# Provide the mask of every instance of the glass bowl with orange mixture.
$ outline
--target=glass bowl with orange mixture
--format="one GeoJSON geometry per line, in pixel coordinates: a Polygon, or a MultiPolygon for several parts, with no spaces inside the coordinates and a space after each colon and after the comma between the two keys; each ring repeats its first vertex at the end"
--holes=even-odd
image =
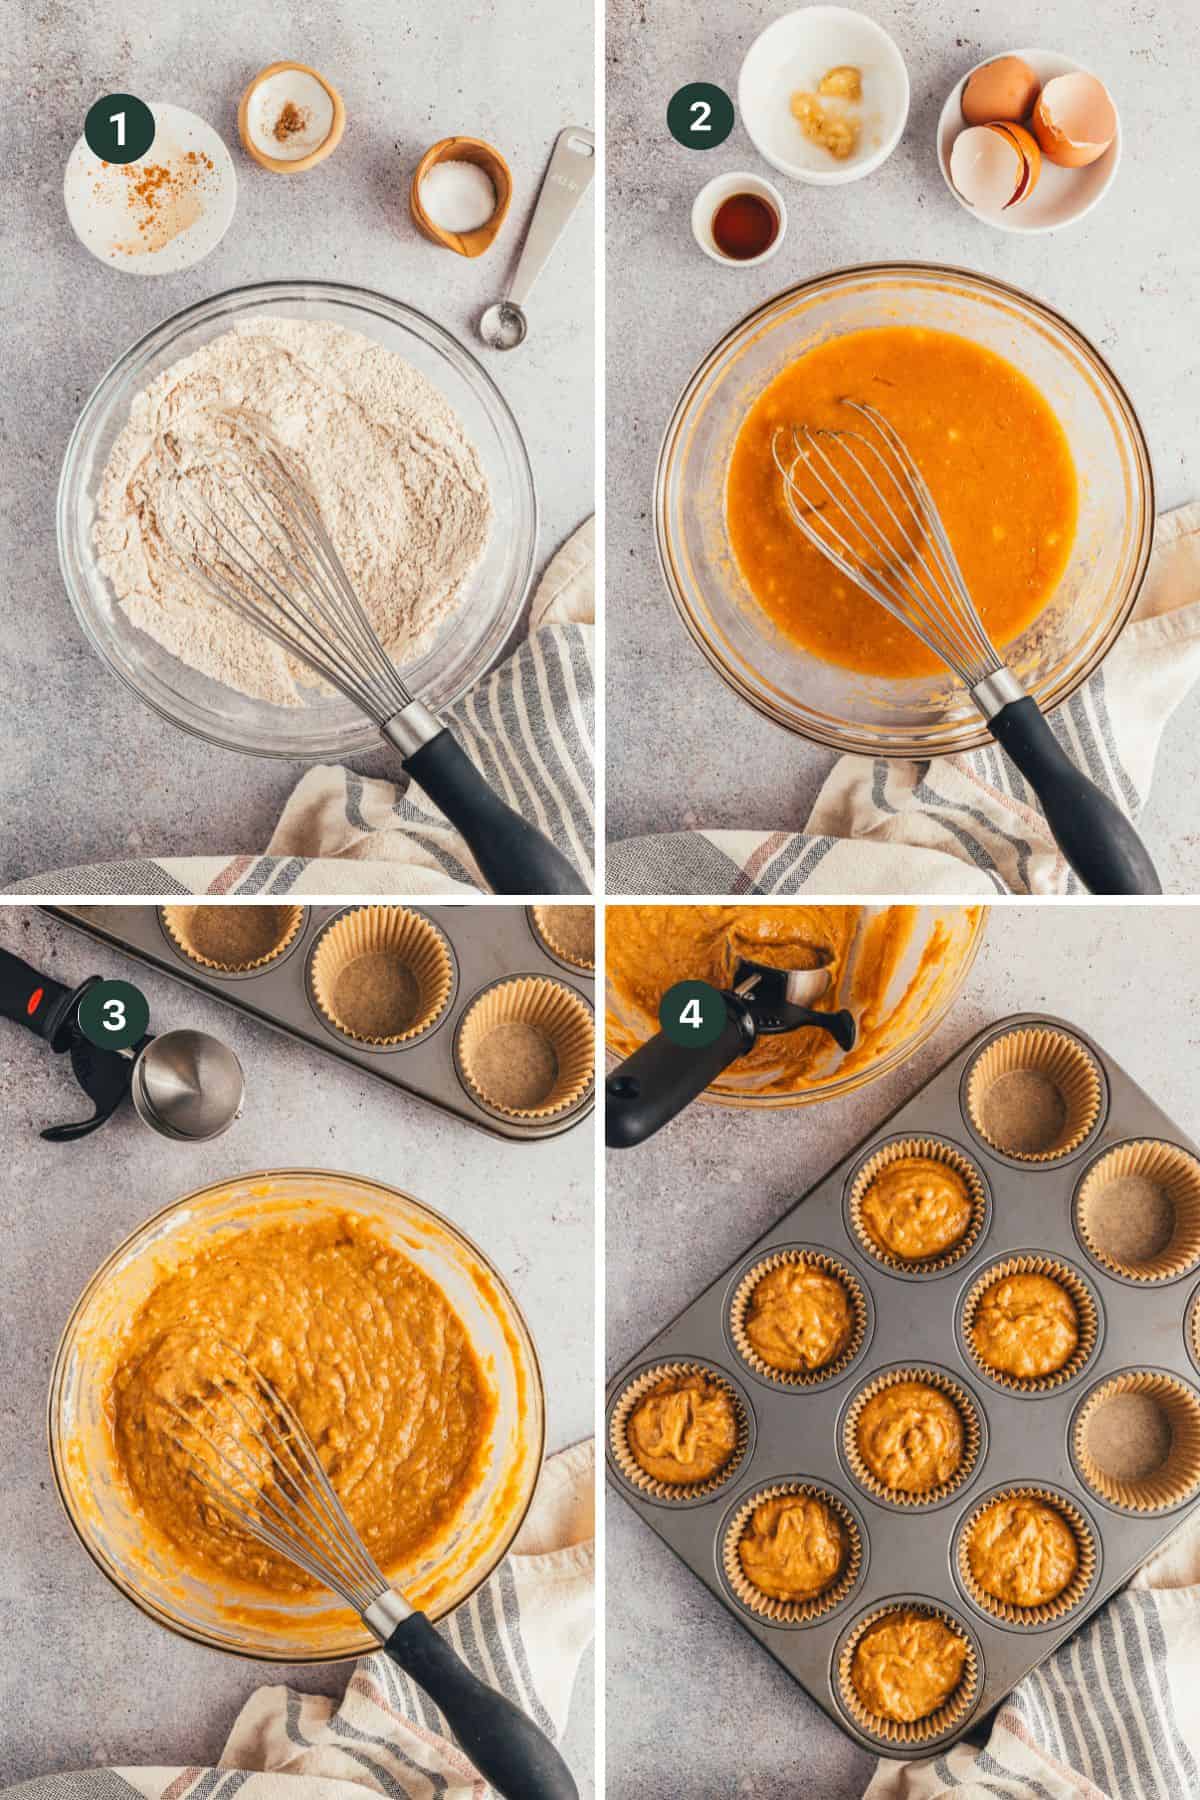
{"type": "Polygon", "coordinates": [[[449,1222],[405,1193],[358,1177],[306,1169],[249,1174],[189,1194],[143,1224],[97,1270],[74,1308],[56,1354],[49,1399],[50,1456],[60,1497],[81,1543],[116,1587],[160,1625],[219,1650],[286,1663],[361,1655],[377,1645],[356,1614],[207,1501],[194,1480],[176,1404],[200,1424],[222,1406],[219,1358],[243,1355],[297,1412],[351,1518],[388,1577],[436,1620],[466,1600],[499,1563],[519,1529],[532,1498],[544,1447],[544,1395],[536,1350],[516,1302],[481,1251],[449,1222]]]}
{"type": "Polygon", "coordinates": [[[984,934],[987,908],[953,906],[609,905],[606,911],[606,1045],[613,1059],[624,1059],[657,1030],[660,996],[678,980],[697,979],[728,988],[739,957],[787,968],[830,966],[834,980],[817,1006],[830,1011],[850,1007],[859,1029],[853,1050],[844,1053],[824,1031],[808,1030],[763,1037],[706,1090],[703,1099],[736,1106],[786,1107],[833,1098],[872,1081],[905,1061],[935,1030],[964,986],[984,934]]]}
{"type": "Polygon", "coordinates": [[[900,757],[960,752],[991,741],[970,695],[902,625],[834,570],[788,518],[771,450],[773,433],[796,424],[854,425],[845,397],[870,402],[897,427],[925,474],[977,605],[999,649],[1045,711],[1066,700],[1102,661],[1133,609],[1150,559],[1154,521],[1153,475],[1145,438],[1131,402],[1098,352],[1069,323],[1029,296],[987,277],[936,265],[877,265],[839,271],[790,289],[743,319],[710,352],[687,383],[665,433],[656,475],[655,518],[660,561],[671,596],[694,639],[733,690],[776,722],[835,750],[900,757]]]}

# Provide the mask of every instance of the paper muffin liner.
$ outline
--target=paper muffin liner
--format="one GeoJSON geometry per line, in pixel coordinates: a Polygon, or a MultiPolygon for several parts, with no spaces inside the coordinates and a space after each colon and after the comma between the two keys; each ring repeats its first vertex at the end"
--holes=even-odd
{"type": "Polygon", "coordinates": [[[811,1623],[836,1609],[852,1591],[862,1566],[863,1545],[860,1527],[846,1504],[821,1484],[786,1479],[760,1489],[744,1499],[726,1528],[721,1551],[722,1565],[730,1589],[749,1612],[777,1624],[797,1625],[811,1623]],[[829,1589],[802,1601],[784,1601],[765,1594],[747,1577],[739,1555],[741,1541],[759,1504],[784,1495],[818,1499],[834,1513],[846,1532],[847,1550],[842,1570],[829,1589]]]}
{"type": "Polygon", "coordinates": [[[858,1621],[842,1645],[837,1660],[837,1686],[843,1706],[862,1732],[886,1743],[907,1746],[932,1742],[959,1727],[976,1705],[981,1679],[979,1656],[972,1637],[962,1621],[949,1610],[935,1604],[896,1599],[880,1605],[858,1621]],[[967,1656],[959,1686],[944,1704],[922,1720],[896,1721],[868,1711],[859,1697],[850,1675],[855,1649],[868,1630],[890,1614],[907,1610],[940,1620],[965,1643],[967,1656]]]}
{"type": "Polygon", "coordinates": [[[978,1460],[982,1444],[982,1428],[978,1408],[964,1387],[942,1371],[918,1365],[889,1370],[869,1381],[852,1399],[843,1419],[842,1434],[844,1456],[855,1480],[873,1498],[885,1504],[909,1510],[917,1510],[939,1505],[962,1487],[970,1477],[978,1460]],[[936,1388],[955,1404],[963,1420],[963,1455],[959,1466],[952,1477],[929,1490],[912,1492],[889,1488],[867,1467],[858,1446],[857,1429],[862,1410],[870,1399],[887,1388],[906,1382],[917,1382],[936,1388]]]}
{"type": "Polygon", "coordinates": [[[594,938],[594,909],[589,906],[535,905],[529,908],[535,931],[540,940],[554,955],[580,969],[590,971],[595,969],[594,938]],[[563,930],[566,914],[586,914],[592,917],[593,948],[590,954],[583,955],[578,947],[563,930]]]}
{"type": "Polygon", "coordinates": [[[861,1283],[845,1263],[822,1251],[805,1249],[785,1249],[757,1260],[739,1282],[730,1305],[729,1318],[730,1332],[737,1354],[759,1376],[783,1387],[804,1388],[823,1384],[844,1373],[861,1350],[866,1335],[868,1316],[866,1295],[861,1283]],[[776,1268],[791,1263],[804,1264],[821,1270],[837,1279],[846,1291],[852,1314],[851,1338],[842,1353],[827,1365],[813,1370],[783,1370],[765,1361],[754,1348],[746,1333],[746,1319],[753,1293],[761,1281],[776,1268]]]}
{"type": "Polygon", "coordinates": [[[1151,1283],[1172,1280],[1200,1264],[1200,1165],[1192,1155],[1175,1145],[1157,1140],[1141,1140],[1120,1145],[1104,1154],[1086,1171],[1075,1198],[1075,1220],[1078,1234],[1089,1254],[1104,1267],[1133,1281],[1151,1283]],[[1102,1234],[1093,1212],[1105,1189],[1120,1180],[1139,1177],[1163,1189],[1175,1216],[1170,1242],[1145,1261],[1135,1263],[1118,1257],[1101,1240],[1102,1234]]]}
{"type": "Polygon", "coordinates": [[[1017,1484],[992,1493],[971,1510],[958,1534],[956,1557],[957,1573],[965,1591],[980,1610],[1008,1625],[1037,1629],[1063,1620],[1082,1603],[1092,1585],[1097,1565],[1096,1535],[1080,1510],[1063,1495],[1037,1485],[1017,1484]],[[1027,1608],[995,1598],[978,1584],[968,1560],[972,1529],[991,1507],[1006,1501],[1035,1500],[1054,1510],[1071,1529],[1079,1558],[1075,1575],[1062,1592],[1051,1600],[1027,1608]]]}
{"type": "Polygon", "coordinates": [[[409,1043],[432,1028],[445,1014],[453,990],[453,960],[443,932],[427,917],[404,906],[365,905],[334,918],[320,933],[309,962],[309,989],[322,1016],[339,1032],[358,1042],[384,1048],[409,1043]],[[390,955],[410,973],[418,991],[417,1012],[407,1020],[397,1018],[391,1031],[368,1030],[366,1021],[335,995],[338,978],[357,961],[370,955],[390,955]]]}
{"type": "Polygon", "coordinates": [[[972,1126],[983,1140],[1001,1154],[1023,1162],[1043,1163],[1057,1160],[1075,1151],[1093,1130],[1100,1115],[1103,1089],[1098,1065],[1080,1041],[1052,1028],[1022,1028],[1003,1033],[981,1051],[970,1068],[966,1084],[966,1104],[972,1126]],[[998,1141],[983,1125],[982,1107],[988,1092],[1002,1076],[1019,1072],[1040,1073],[1056,1088],[1064,1103],[1066,1115],[1056,1141],[1039,1150],[1022,1150],[998,1141]]]}
{"type": "Polygon", "coordinates": [[[962,1306],[961,1321],[962,1349],[978,1372],[994,1384],[1014,1393],[1046,1393],[1062,1386],[1075,1378],[1086,1365],[1095,1348],[1099,1332],[1099,1316],[1095,1299],[1084,1281],[1070,1266],[1050,1256],[1031,1254],[1008,1257],[984,1270],[968,1290],[962,1306]],[[1076,1307],[1079,1336],[1075,1351],[1060,1369],[1039,1377],[1022,1377],[995,1368],[985,1361],[974,1345],[972,1328],[978,1308],[986,1293],[997,1283],[1012,1275],[1044,1275],[1059,1283],[1070,1295],[1076,1307]]]}
{"type": "Polygon", "coordinates": [[[1076,1465],[1085,1484],[1100,1498],[1123,1510],[1144,1514],[1170,1509],[1192,1496],[1200,1486],[1200,1396],[1177,1378],[1155,1371],[1130,1371],[1106,1379],[1085,1398],[1077,1413],[1072,1430],[1072,1447],[1076,1465]],[[1172,1442],[1164,1463],[1142,1476],[1121,1477],[1104,1472],[1095,1461],[1087,1447],[1088,1428],[1099,1411],[1114,1397],[1124,1394],[1141,1394],[1155,1402],[1170,1425],[1172,1442]]]}
{"type": "Polygon", "coordinates": [[[462,1074],[473,1094],[485,1105],[511,1118],[539,1120],[558,1114],[577,1103],[593,1084],[595,1051],[594,1024],[591,1011],[581,997],[564,984],[545,977],[513,977],[484,990],[471,1003],[460,1021],[455,1054],[462,1074]],[[527,1102],[519,1105],[490,1093],[479,1065],[480,1051],[494,1029],[507,1024],[524,1024],[552,1045],[557,1067],[551,1087],[543,1093],[530,1093],[527,1102]]]}
{"type": "Polygon", "coordinates": [[[930,1138],[900,1140],[887,1144],[868,1158],[856,1174],[848,1199],[848,1211],[851,1228],[860,1248],[878,1264],[910,1274],[935,1274],[968,1257],[979,1240],[987,1220],[987,1192],[981,1173],[964,1153],[945,1140],[930,1138]],[[962,1239],[941,1254],[927,1259],[906,1259],[878,1244],[871,1235],[862,1214],[862,1206],[872,1182],[886,1168],[907,1157],[921,1157],[942,1163],[962,1177],[966,1184],[973,1214],[962,1239]]]}
{"type": "Polygon", "coordinates": [[[731,1382],[711,1365],[695,1361],[664,1361],[642,1371],[621,1393],[612,1413],[609,1426],[609,1443],[614,1462],[624,1479],[634,1488],[656,1501],[682,1503],[708,1497],[727,1485],[744,1462],[749,1447],[750,1421],[743,1401],[731,1382]],[[727,1392],[734,1407],[738,1425],[738,1436],[734,1451],[725,1465],[705,1481],[694,1483],[668,1483],[649,1475],[636,1460],[627,1438],[628,1421],[638,1402],[658,1383],[672,1376],[685,1377],[689,1375],[701,1375],[727,1392]]]}
{"type": "Polygon", "coordinates": [[[175,948],[195,965],[223,974],[241,974],[265,967],[282,955],[295,940],[304,918],[304,906],[252,907],[231,904],[222,906],[164,905],[158,909],[161,922],[175,948]],[[202,951],[192,935],[194,916],[201,911],[211,914],[228,913],[231,921],[238,915],[250,912],[260,915],[274,915],[274,941],[258,954],[237,954],[231,943],[229,956],[216,958],[202,951]]]}

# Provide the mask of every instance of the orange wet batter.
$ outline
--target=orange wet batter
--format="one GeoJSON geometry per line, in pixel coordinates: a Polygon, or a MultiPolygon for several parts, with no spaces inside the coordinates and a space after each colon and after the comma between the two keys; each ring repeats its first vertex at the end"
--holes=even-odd
{"type": "Polygon", "coordinates": [[[182,1573],[220,1574],[239,1585],[287,1596],[316,1585],[292,1563],[263,1545],[206,1496],[194,1477],[193,1454],[212,1456],[199,1432],[239,1456],[239,1387],[245,1380],[239,1352],[299,1415],[345,1508],[385,1573],[405,1565],[448,1531],[483,1472],[496,1406],[462,1322],[439,1287],[365,1220],[350,1214],[304,1222],[265,1221],[226,1235],[167,1273],[129,1320],[116,1353],[106,1401],[118,1473],[149,1537],[164,1540],[182,1573]]]}
{"type": "Polygon", "coordinates": [[[882,1168],[871,1181],[861,1203],[862,1222],[869,1236],[881,1251],[907,1261],[923,1261],[941,1255],[961,1241],[972,1221],[973,1207],[965,1179],[955,1168],[937,1159],[913,1155],[899,1158],[882,1168]]]}
{"type": "Polygon", "coordinates": [[[785,1262],[769,1272],[754,1286],[746,1312],[744,1327],[747,1340],[760,1359],[771,1368],[787,1371],[812,1371],[824,1368],[841,1356],[851,1340],[856,1322],[845,1284],[826,1271],[802,1260],[785,1262]]]}
{"type": "Polygon", "coordinates": [[[817,1496],[792,1494],[771,1497],[757,1505],[737,1547],[743,1572],[752,1585],[766,1595],[789,1603],[812,1599],[830,1588],[842,1572],[848,1548],[847,1532],[833,1509],[817,1496]]]}
{"type": "Polygon", "coordinates": [[[1075,1534],[1063,1516],[1054,1507],[1031,1497],[1005,1497],[990,1505],[972,1528],[967,1553],[972,1575],[981,1588],[996,1600],[1027,1608],[1045,1604],[1058,1597],[1074,1578],[1080,1561],[1075,1534]]]}
{"type": "Polygon", "coordinates": [[[876,1392],[864,1404],[857,1422],[856,1438],[859,1454],[870,1473],[889,1490],[912,1493],[930,1492],[954,1476],[962,1463],[965,1445],[964,1423],[957,1407],[945,1393],[928,1383],[914,1380],[897,1382],[876,1392]]]}
{"type": "Polygon", "coordinates": [[[966,1640],[941,1620],[909,1608],[896,1608],[866,1630],[855,1649],[849,1675],[862,1704],[874,1717],[911,1723],[930,1716],[948,1701],[961,1684],[968,1657],[966,1640]]]}
{"type": "Polygon", "coordinates": [[[674,1485],[692,1485],[708,1481],[726,1465],[737,1448],[739,1429],[737,1413],[731,1395],[722,1385],[699,1373],[665,1376],[633,1407],[626,1430],[628,1444],[636,1463],[652,1478],[674,1485]]]}
{"type": "Polygon", "coordinates": [[[726,493],[727,526],[738,566],[755,599],[784,634],[821,659],[878,678],[925,676],[941,666],[910,632],[838,572],[794,525],[785,507],[781,479],[772,457],[772,439],[779,426],[847,427],[856,421],[842,402],[846,396],[875,406],[903,438],[929,485],[984,625],[1000,648],[1019,636],[1047,604],[1067,568],[1077,517],[1077,477],[1065,434],[1047,401],[1024,375],[1003,357],[959,335],[906,325],[848,332],[810,350],[781,372],[756,400],[739,432],[731,458],[726,493]]]}

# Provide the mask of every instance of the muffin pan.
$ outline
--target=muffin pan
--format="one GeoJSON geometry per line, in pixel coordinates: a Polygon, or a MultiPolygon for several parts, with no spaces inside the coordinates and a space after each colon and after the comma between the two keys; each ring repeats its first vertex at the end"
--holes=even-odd
{"type": "Polygon", "coordinates": [[[571,1098],[538,1116],[516,1116],[486,1104],[465,1076],[459,1054],[460,1023],[484,993],[513,978],[530,978],[562,991],[564,1005],[574,1013],[594,1008],[594,976],[581,968],[568,969],[544,944],[531,908],[503,907],[410,908],[444,944],[451,964],[451,986],[418,1031],[394,1043],[358,1040],[323,1011],[313,986],[313,954],[329,928],[360,908],[306,906],[300,923],[270,960],[257,967],[225,973],[190,956],[164,921],[165,907],[107,906],[48,907],[47,911],[99,939],[299,1040],[331,1054],[501,1139],[531,1141],[562,1134],[593,1112],[594,1083],[573,1081],[571,1098]]]}
{"type": "Polygon", "coordinates": [[[1097,1043],[1064,1020],[1020,1014],[984,1029],[620,1370],[608,1390],[608,1478],[641,1517],[849,1736],[865,1748],[897,1757],[921,1757],[950,1746],[1117,1589],[1200,1501],[1200,1255],[1150,1280],[1133,1281],[1104,1262],[1104,1246],[1081,1226],[1079,1196],[1090,1173],[1121,1144],[1163,1143],[1188,1162],[1200,1151],[1097,1043]],[[613,1432],[629,1389],[666,1364],[702,1366],[731,1385],[747,1412],[744,1450],[728,1473],[697,1496],[658,1497],[635,1484],[614,1451],[613,1432]],[[825,1495],[859,1530],[856,1567],[832,1604],[808,1618],[771,1618],[744,1603],[730,1574],[728,1535],[752,1496],[785,1486],[825,1495]],[[940,1142],[973,1167],[988,1205],[965,1254],[931,1267],[891,1268],[873,1257],[858,1234],[851,1200],[864,1165],[901,1140],[940,1142]],[[862,1342],[827,1375],[788,1385],[739,1353],[736,1324],[748,1273],[787,1251],[804,1251],[847,1269],[867,1300],[862,1342]],[[918,1504],[873,1493],[858,1480],[845,1444],[848,1419],[863,1391],[906,1371],[964,1396],[979,1431],[971,1466],[949,1489],[918,1504]],[[847,1652],[865,1622],[892,1606],[927,1611],[946,1620],[971,1647],[970,1689],[926,1726],[876,1732],[843,1688],[847,1652]],[[1069,1276],[1068,1291],[1084,1295],[1085,1348],[1057,1381],[1022,1386],[987,1377],[963,1335],[968,1299],[991,1271],[1013,1266],[1069,1276]],[[966,1527],[991,1498],[1018,1493],[1054,1496],[1082,1548],[1083,1575],[1066,1589],[1066,1606],[989,1609],[974,1596],[960,1557],[966,1527]],[[1017,1064],[1040,1032],[1069,1041],[1054,1045],[1050,1068],[1071,1084],[1069,1149],[1009,1154],[972,1121],[972,1100],[984,1075],[1017,1064]],[[1154,1457],[1154,1408],[1162,1405],[1175,1434],[1156,1471],[1136,1466],[1154,1457]],[[1115,1443],[1130,1465],[1097,1479],[1088,1454],[1115,1443]],[[1105,1389],[1125,1410],[1098,1430],[1105,1389]]]}

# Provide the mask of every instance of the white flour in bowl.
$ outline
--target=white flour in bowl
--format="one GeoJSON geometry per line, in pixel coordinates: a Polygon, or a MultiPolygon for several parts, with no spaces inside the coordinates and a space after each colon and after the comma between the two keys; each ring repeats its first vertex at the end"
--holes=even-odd
{"type": "Polygon", "coordinates": [[[162,372],[134,402],[101,479],[93,537],[99,564],[130,620],[186,664],[244,694],[282,705],[298,704],[297,679],[315,685],[280,649],[217,602],[171,555],[157,523],[169,500],[154,443],[167,430],[203,439],[213,414],[234,412],[281,445],[301,471],[348,574],[390,657],[402,668],[429,648],[441,623],[458,607],[486,546],[493,508],[478,454],[442,393],[402,358],[360,334],[326,321],[302,322],[279,317],[237,326],[162,372]]]}

